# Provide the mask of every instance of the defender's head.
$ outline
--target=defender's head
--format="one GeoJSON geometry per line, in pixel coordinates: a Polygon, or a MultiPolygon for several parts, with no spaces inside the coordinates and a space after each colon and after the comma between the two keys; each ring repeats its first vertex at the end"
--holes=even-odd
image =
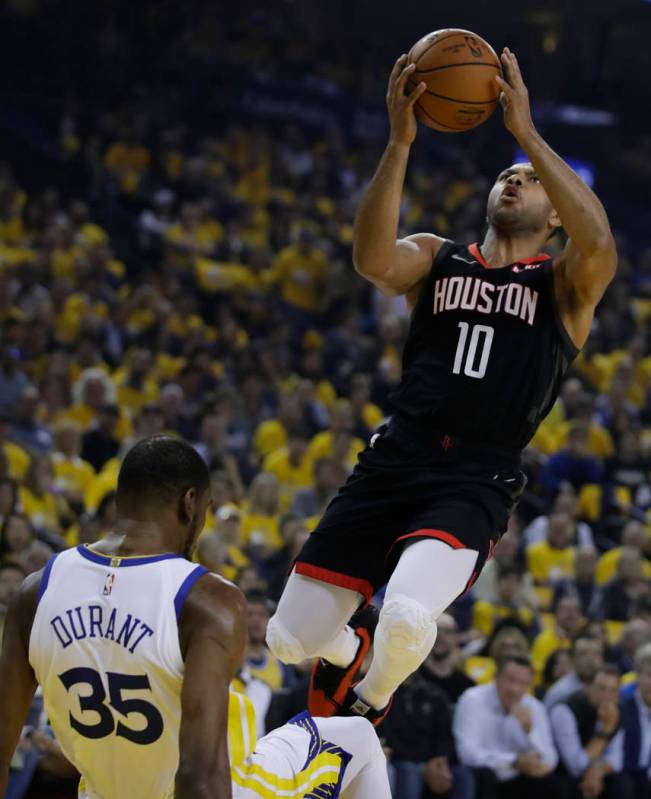
{"type": "Polygon", "coordinates": [[[211,501],[209,472],[205,463],[193,447],[177,437],[157,435],[146,438],[137,443],[126,455],[120,469],[116,499],[119,517],[158,524],[163,530],[175,536],[178,551],[188,557],[205,521],[206,513],[211,501]]]}
{"type": "Polygon", "coordinates": [[[554,209],[531,163],[517,163],[501,172],[489,194],[487,206],[487,222],[498,234],[507,236],[545,233],[548,238],[561,224],[560,218],[554,209]]]}

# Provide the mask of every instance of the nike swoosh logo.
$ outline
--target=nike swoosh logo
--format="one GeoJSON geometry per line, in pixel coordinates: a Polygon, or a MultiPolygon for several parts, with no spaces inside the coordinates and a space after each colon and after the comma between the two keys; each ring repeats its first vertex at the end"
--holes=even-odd
{"type": "Polygon", "coordinates": [[[458,260],[470,265],[478,263],[476,260],[469,260],[457,254],[453,254],[451,257],[456,260],[458,260]]]}

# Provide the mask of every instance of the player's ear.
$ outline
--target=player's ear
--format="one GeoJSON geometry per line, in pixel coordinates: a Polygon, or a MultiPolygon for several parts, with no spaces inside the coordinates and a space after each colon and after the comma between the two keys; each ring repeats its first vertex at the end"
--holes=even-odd
{"type": "Polygon", "coordinates": [[[196,488],[190,488],[181,496],[179,506],[179,517],[181,522],[187,524],[193,519],[196,514],[197,503],[196,488]]]}
{"type": "Polygon", "coordinates": [[[552,208],[548,217],[547,223],[550,229],[550,233],[554,232],[558,228],[562,227],[562,223],[560,218],[556,210],[552,208]]]}

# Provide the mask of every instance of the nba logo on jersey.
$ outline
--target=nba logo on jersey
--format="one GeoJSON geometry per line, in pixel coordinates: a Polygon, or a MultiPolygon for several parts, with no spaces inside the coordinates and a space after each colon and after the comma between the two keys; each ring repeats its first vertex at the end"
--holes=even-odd
{"type": "Polygon", "coordinates": [[[104,585],[103,591],[103,595],[106,596],[110,595],[112,591],[113,584],[115,580],[115,574],[111,573],[107,573],[104,585]]]}

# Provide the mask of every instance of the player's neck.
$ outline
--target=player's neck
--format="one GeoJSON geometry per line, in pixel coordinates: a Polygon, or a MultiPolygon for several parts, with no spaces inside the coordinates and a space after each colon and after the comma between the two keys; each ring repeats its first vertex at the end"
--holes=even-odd
{"type": "Polygon", "coordinates": [[[119,519],[112,531],[102,540],[92,545],[93,549],[102,554],[121,556],[156,555],[171,552],[176,553],[176,548],[156,522],[126,519],[119,519]]]}
{"type": "Polygon", "coordinates": [[[546,233],[541,233],[537,235],[528,234],[524,236],[500,236],[491,226],[479,248],[486,263],[491,267],[497,268],[533,258],[541,252],[546,240],[546,233]]]}

